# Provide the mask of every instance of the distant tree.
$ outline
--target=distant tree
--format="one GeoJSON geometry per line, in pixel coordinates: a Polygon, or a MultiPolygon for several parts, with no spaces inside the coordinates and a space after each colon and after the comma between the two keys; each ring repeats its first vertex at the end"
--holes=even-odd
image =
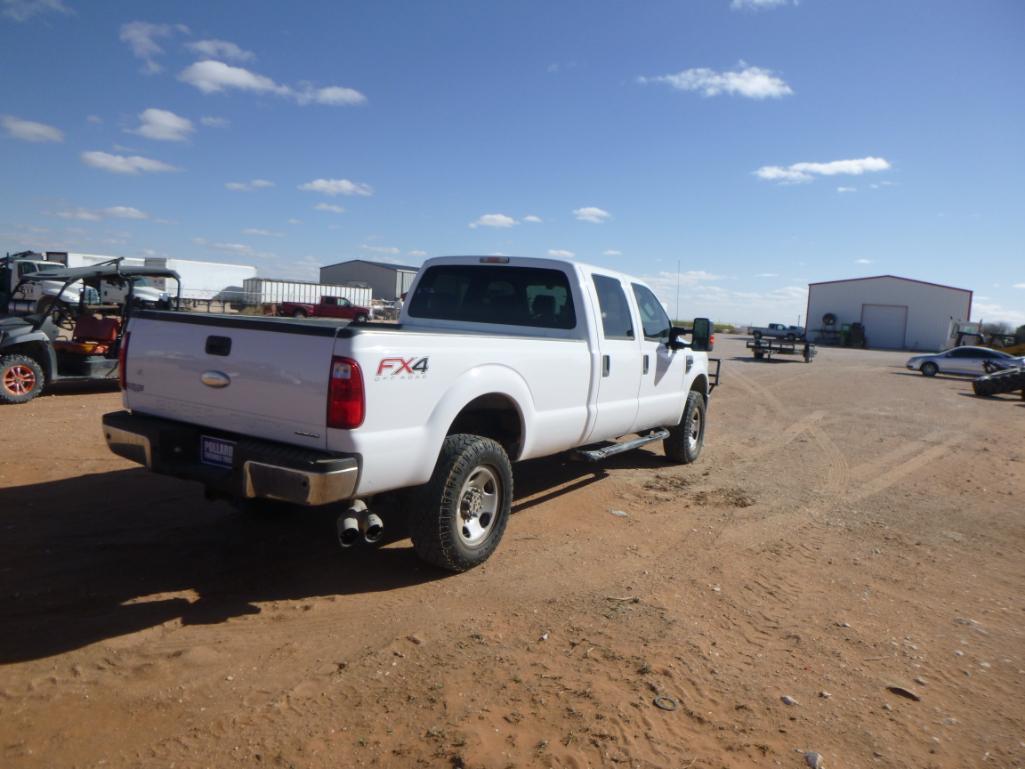
{"type": "Polygon", "coordinates": [[[1006,335],[1012,333],[1012,328],[1010,324],[1002,321],[986,323],[982,324],[982,331],[986,336],[997,335],[1006,335]]]}

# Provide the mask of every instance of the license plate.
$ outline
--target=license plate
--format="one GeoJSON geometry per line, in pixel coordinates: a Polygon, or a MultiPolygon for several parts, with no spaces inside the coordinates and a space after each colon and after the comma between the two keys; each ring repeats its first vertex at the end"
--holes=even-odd
{"type": "Polygon", "coordinates": [[[201,436],[201,461],[205,464],[220,467],[232,467],[233,463],[235,444],[234,442],[208,436],[201,436]]]}

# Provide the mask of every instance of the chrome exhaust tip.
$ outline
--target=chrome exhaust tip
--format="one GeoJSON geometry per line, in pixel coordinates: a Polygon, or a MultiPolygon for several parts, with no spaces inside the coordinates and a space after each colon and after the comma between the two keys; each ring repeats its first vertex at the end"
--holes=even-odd
{"type": "Polygon", "coordinates": [[[376,543],[383,536],[384,525],[382,519],[374,513],[366,513],[361,520],[361,525],[364,541],[369,544],[376,543]]]}

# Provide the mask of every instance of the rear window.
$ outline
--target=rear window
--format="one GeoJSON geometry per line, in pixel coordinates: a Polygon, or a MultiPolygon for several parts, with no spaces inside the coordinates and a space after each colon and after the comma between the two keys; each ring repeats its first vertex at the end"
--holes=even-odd
{"type": "Polygon", "coordinates": [[[563,329],[573,329],[576,325],[575,312],[567,276],[558,270],[522,267],[504,267],[469,265],[443,265],[427,268],[409,304],[409,316],[420,318],[563,329]]]}

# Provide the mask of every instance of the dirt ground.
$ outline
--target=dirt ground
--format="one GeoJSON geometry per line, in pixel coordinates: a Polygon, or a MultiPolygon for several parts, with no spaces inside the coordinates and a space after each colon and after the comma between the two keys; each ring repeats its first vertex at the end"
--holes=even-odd
{"type": "Polygon", "coordinates": [[[0,471],[0,765],[9,769],[68,767],[669,767],[808,767],[804,752],[818,752],[824,767],[1025,767],[1025,404],[1011,397],[973,398],[968,380],[914,375],[902,368],[905,354],[824,349],[812,365],[793,360],[754,363],[737,340],[720,340],[724,383],[713,395],[705,451],[696,466],[669,466],[657,450],[625,454],[600,468],[556,458],[517,465],[515,514],[497,554],[482,568],[454,577],[420,565],[413,555],[397,510],[385,519],[393,538],[382,548],[337,549],[333,515],[307,511],[279,520],[249,520],[222,503],[204,502],[200,486],[152,476],[105,451],[98,416],[120,406],[116,391],[68,391],[0,410],[5,455],[0,471]]]}

